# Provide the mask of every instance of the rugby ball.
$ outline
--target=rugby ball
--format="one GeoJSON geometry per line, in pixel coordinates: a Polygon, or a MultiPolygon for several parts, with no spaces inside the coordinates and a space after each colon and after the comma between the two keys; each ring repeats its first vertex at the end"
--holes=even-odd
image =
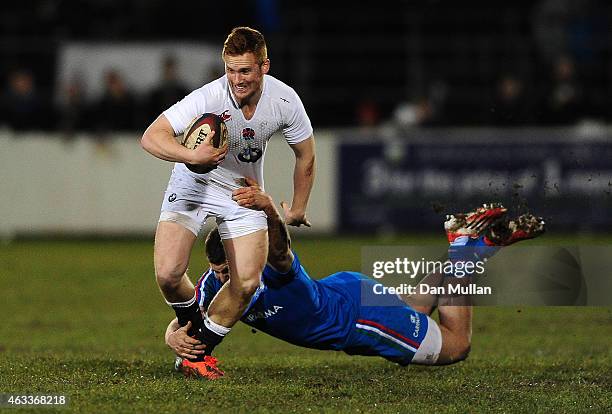
{"type": "MultiPolygon", "coordinates": [[[[206,113],[195,118],[185,130],[180,141],[181,145],[189,149],[195,149],[206,140],[211,131],[215,131],[212,141],[212,145],[216,148],[223,146],[227,141],[228,131],[226,126],[222,119],[218,115],[211,113],[206,113]]],[[[214,167],[202,165],[186,164],[187,168],[196,173],[202,174],[211,171],[214,167]]]]}

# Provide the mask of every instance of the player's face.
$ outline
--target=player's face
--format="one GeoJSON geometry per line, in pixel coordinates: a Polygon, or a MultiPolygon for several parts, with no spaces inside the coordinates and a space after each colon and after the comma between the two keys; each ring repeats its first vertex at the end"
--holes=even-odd
{"type": "Polygon", "coordinates": [[[211,267],[212,269],[215,273],[215,277],[223,283],[227,282],[229,279],[229,266],[227,262],[224,262],[226,263],[216,265],[211,263],[211,267]]]}
{"type": "Polygon", "coordinates": [[[269,60],[267,59],[260,63],[254,53],[249,52],[244,54],[234,56],[228,55],[224,55],[225,69],[229,83],[235,98],[242,104],[247,103],[253,97],[258,96],[262,89],[263,77],[269,70],[269,60]]]}

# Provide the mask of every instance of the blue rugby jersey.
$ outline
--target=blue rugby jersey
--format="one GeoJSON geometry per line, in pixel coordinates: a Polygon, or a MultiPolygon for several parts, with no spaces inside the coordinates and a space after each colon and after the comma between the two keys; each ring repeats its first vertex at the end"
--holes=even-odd
{"type": "MultiPolygon", "coordinates": [[[[321,280],[312,280],[301,264],[298,257],[294,252],[294,260],[290,271],[284,274],[276,271],[267,264],[262,275],[262,282],[253,297],[241,320],[252,327],[278,338],[297,345],[311,348],[341,350],[345,348],[351,331],[354,327],[359,315],[360,291],[360,281],[366,276],[353,272],[340,272],[329,276],[321,280]]],[[[196,285],[197,299],[201,308],[207,309],[211,301],[223,284],[215,276],[210,268],[200,279],[196,285]]]]}

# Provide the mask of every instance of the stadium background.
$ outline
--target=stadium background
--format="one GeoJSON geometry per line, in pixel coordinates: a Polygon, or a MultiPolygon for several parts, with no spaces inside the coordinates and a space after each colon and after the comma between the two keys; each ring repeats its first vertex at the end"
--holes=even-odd
{"type": "MultiPolygon", "coordinates": [[[[171,375],[160,333],[171,314],[160,299],[152,275],[152,238],[170,166],[144,153],[137,143],[143,129],[162,110],[186,92],[221,74],[220,46],[232,26],[251,25],[266,35],[274,75],[298,90],[315,128],[319,169],[308,213],[314,228],[293,231],[296,247],[315,278],[343,269],[359,270],[362,245],[442,243],[442,216],[490,200],[504,201],[514,212],[530,210],[546,216],[550,231],[540,243],[573,244],[610,243],[612,193],[612,106],[611,5],[597,0],[544,0],[522,4],[384,1],[358,6],[342,2],[286,2],[266,0],[216,4],[200,2],[177,7],[172,1],[48,1],[12,2],[2,6],[0,53],[0,195],[0,276],[4,322],[0,330],[0,392],[67,393],[75,410],[149,411],[153,409],[197,411],[184,395],[211,407],[242,410],[389,411],[422,410],[491,411],[610,409],[612,315],[609,308],[525,308],[477,309],[473,356],[461,366],[432,371],[415,367],[402,371],[381,361],[301,350],[239,327],[220,354],[231,377],[218,384],[193,384],[171,375]],[[405,396],[407,383],[414,397],[405,396]]],[[[292,154],[280,137],[275,137],[267,151],[266,188],[278,200],[291,198],[292,154]]],[[[190,272],[194,278],[206,263],[196,254],[190,272]]]]}

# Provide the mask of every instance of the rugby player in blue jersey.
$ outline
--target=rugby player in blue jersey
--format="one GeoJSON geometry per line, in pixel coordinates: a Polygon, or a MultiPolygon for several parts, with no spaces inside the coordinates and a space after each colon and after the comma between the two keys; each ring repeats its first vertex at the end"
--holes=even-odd
{"type": "MultiPolygon", "coordinates": [[[[443,306],[438,302],[439,323],[429,317],[435,306],[409,306],[396,295],[377,295],[376,302],[379,306],[361,306],[363,295],[374,295],[372,288],[377,282],[360,273],[344,271],[336,273],[319,280],[312,280],[290,245],[290,238],[284,223],[271,197],[263,192],[255,182],[248,180],[250,186],[234,191],[234,198],[240,205],[265,212],[268,219],[269,253],[259,286],[241,320],[249,326],[296,345],[310,348],[343,351],[351,355],[379,356],[402,365],[415,364],[438,365],[455,363],[466,358],[470,350],[472,325],[472,306],[443,306]]],[[[451,216],[445,225],[451,245],[504,245],[539,235],[543,230],[543,222],[539,219],[523,216],[520,228],[516,225],[518,221],[506,222],[487,237],[480,235],[493,222],[505,214],[506,210],[501,206],[489,205],[463,216],[451,216]]],[[[205,364],[194,364],[190,360],[204,355],[205,345],[187,335],[190,325],[180,327],[175,318],[166,329],[165,342],[178,355],[176,368],[186,375],[214,379],[223,375],[214,357],[205,355],[205,364]]],[[[205,243],[206,252],[211,268],[201,276],[196,286],[196,294],[201,310],[205,311],[215,295],[229,278],[228,265],[218,231],[214,229],[208,236],[205,243]]]]}

